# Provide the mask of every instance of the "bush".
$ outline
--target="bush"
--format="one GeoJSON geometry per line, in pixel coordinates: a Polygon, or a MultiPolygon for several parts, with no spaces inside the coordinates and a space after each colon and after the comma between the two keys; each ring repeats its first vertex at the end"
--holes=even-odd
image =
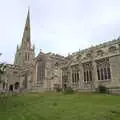
{"type": "Polygon", "coordinates": [[[70,87],[68,87],[64,89],[64,94],[73,94],[74,92],[72,88],[70,87]]]}
{"type": "Polygon", "coordinates": [[[54,89],[57,91],[55,92],[61,92],[62,90],[62,89],[58,87],[54,89]]]}
{"type": "Polygon", "coordinates": [[[108,88],[102,85],[99,85],[97,89],[97,92],[102,93],[109,93],[109,92],[108,88]]]}

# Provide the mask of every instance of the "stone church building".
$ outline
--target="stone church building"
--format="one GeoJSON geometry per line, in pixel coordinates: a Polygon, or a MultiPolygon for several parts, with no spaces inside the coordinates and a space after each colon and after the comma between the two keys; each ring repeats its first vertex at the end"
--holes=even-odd
{"type": "Polygon", "coordinates": [[[93,89],[93,90],[99,86],[97,85],[105,85],[105,86],[110,88],[115,87],[120,87],[120,38],[95,46],[79,51],[76,52],[71,54],[66,57],[56,54],[50,52],[48,53],[44,53],[40,51],[40,52],[36,57],[35,54],[35,45],[31,46],[30,19],[30,15],[28,10],[28,13],[25,26],[23,35],[21,45],[17,45],[16,53],[15,57],[14,64],[7,64],[6,70],[4,74],[2,75],[1,80],[5,82],[0,82],[0,87],[1,89],[10,88],[17,89],[18,87],[26,90],[35,91],[52,91],[56,89],[57,87],[65,89],[64,88],[69,86],[73,88],[75,90],[89,90],[93,89]]]}

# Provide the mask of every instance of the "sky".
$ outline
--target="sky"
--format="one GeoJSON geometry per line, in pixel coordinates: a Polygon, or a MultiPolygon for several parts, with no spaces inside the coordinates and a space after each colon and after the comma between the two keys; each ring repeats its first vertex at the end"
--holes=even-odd
{"type": "Polygon", "coordinates": [[[30,7],[30,11],[31,33],[31,38],[32,44],[35,44],[35,50],[36,56],[39,52],[41,48],[44,53],[53,52],[57,54],[66,55],[76,51],[84,49],[110,40],[117,39],[120,35],[120,0],[0,0],[0,52],[3,54],[0,57],[1,62],[14,63],[14,58],[16,51],[17,44],[21,45],[22,36],[25,24],[27,13],[28,6],[30,7]]]}

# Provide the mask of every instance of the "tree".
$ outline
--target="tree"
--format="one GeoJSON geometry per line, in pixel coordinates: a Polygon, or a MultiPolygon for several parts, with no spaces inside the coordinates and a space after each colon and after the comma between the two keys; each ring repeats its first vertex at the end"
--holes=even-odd
{"type": "MultiPolygon", "coordinates": [[[[4,63],[0,63],[0,76],[4,74],[6,70],[6,64],[4,63]]],[[[3,53],[0,53],[0,57],[2,54],[3,53]]],[[[1,79],[0,78],[0,80],[1,80],[1,79]]]]}
{"type": "MultiPolygon", "coordinates": [[[[2,79],[2,77],[4,74],[6,70],[6,64],[4,63],[0,63],[0,83],[5,83],[5,81],[6,80],[2,79]]],[[[2,103],[6,104],[6,99],[7,101],[6,97],[7,99],[6,95],[6,91],[4,92],[1,91],[0,94],[1,92],[0,97],[0,103],[4,104],[2,103]]],[[[0,57],[2,55],[0,52],[0,57]]]]}
{"type": "MultiPolygon", "coordinates": [[[[2,79],[2,77],[5,73],[6,69],[6,64],[4,63],[0,63],[0,83],[5,83],[5,81],[6,80],[2,79]]],[[[3,53],[0,53],[0,57],[2,54],[3,53]]]]}

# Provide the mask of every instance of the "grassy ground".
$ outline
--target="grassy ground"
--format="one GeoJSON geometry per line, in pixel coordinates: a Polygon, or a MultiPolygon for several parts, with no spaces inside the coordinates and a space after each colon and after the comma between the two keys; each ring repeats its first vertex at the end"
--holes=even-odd
{"type": "Polygon", "coordinates": [[[80,94],[64,95],[61,93],[43,93],[35,94],[31,93],[33,94],[27,94],[20,96],[14,96],[6,98],[6,100],[0,102],[0,120],[120,120],[120,96],[110,95],[92,94],[88,93],[84,94],[82,93],[80,94]]]}

